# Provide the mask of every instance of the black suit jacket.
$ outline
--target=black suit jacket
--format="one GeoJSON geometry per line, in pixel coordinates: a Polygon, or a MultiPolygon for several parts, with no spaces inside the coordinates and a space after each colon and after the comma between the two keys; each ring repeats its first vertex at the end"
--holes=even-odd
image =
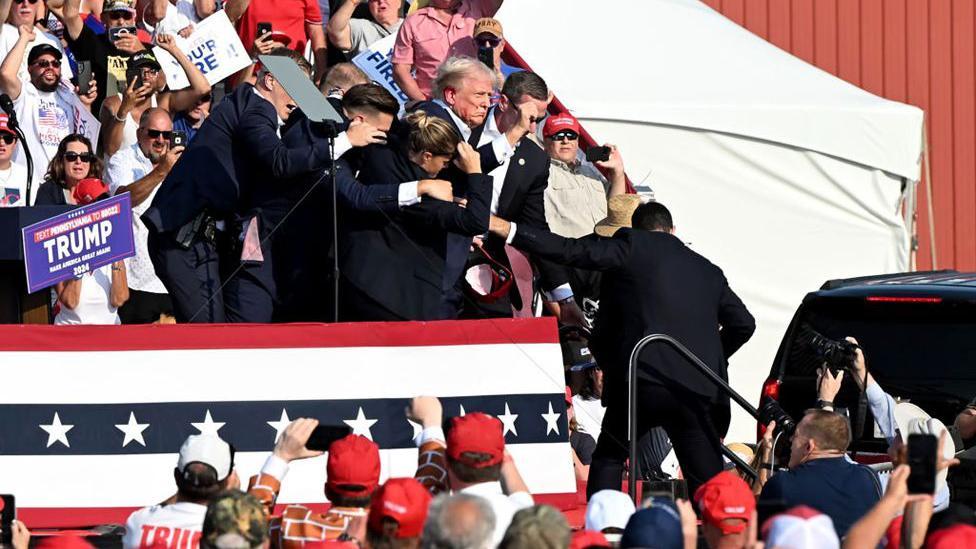
{"type": "MultiPolygon", "coordinates": [[[[344,212],[340,226],[341,241],[339,250],[340,268],[343,277],[371,298],[402,318],[410,320],[431,320],[453,318],[452,312],[446,303],[443,289],[444,273],[450,251],[447,246],[449,235],[462,235],[470,241],[471,236],[487,231],[491,192],[491,177],[478,174],[465,177],[468,203],[465,209],[451,203],[427,198],[392,215],[344,212]]],[[[359,165],[358,179],[369,187],[379,183],[415,181],[428,178],[407,156],[404,142],[406,126],[388,134],[388,145],[372,145],[363,149],[361,158],[343,158],[337,166],[337,177],[347,183],[354,178],[355,165],[359,165]]]]}
{"type": "MultiPolygon", "coordinates": [[[[693,251],[672,234],[642,230],[621,229],[610,239],[568,239],[528,226],[518,226],[513,243],[516,247],[577,267],[603,271],[600,307],[589,346],[605,372],[605,402],[626,398],[628,360],[632,349],[641,338],[652,333],[665,333],[681,342],[715,372],[727,379],[727,359],[749,339],[755,330],[754,319],[736,294],[731,290],[721,269],[693,251]]],[[[714,401],[718,394],[716,387],[668,346],[660,344],[646,346],[640,358],[639,376],[665,385],[675,384],[714,401]]]]}
{"type": "Polygon", "coordinates": [[[160,232],[173,231],[190,221],[205,208],[218,217],[227,218],[237,211],[241,195],[252,196],[257,188],[275,185],[282,179],[324,168],[329,163],[328,150],[319,142],[308,143],[294,149],[284,145],[278,135],[277,114],[272,104],[256,94],[253,85],[241,84],[216,107],[160,187],[152,203],[142,218],[147,225],[160,232]]]}

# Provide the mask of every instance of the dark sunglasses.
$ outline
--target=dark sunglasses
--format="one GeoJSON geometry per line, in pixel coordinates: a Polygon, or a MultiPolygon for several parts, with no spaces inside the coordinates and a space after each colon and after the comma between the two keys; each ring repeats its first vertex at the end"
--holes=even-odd
{"type": "Polygon", "coordinates": [[[173,131],[156,130],[152,129],[147,129],[146,131],[148,136],[152,139],[156,139],[162,137],[165,139],[171,139],[173,131]]]}
{"type": "Polygon", "coordinates": [[[0,139],[4,144],[9,145],[14,143],[18,139],[15,135],[7,133],[2,133],[4,134],[0,134],[0,139]]]}
{"type": "Polygon", "coordinates": [[[28,3],[32,4],[32,5],[37,3],[39,1],[37,0],[14,0],[14,3],[19,4],[27,2],[28,3]]]}
{"type": "Polygon", "coordinates": [[[476,38],[477,45],[481,47],[495,48],[501,43],[501,39],[493,36],[488,36],[486,37],[480,37],[476,38]]]}
{"type": "Polygon", "coordinates": [[[133,14],[127,11],[123,10],[116,10],[108,13],[109,19],[113,20],[130,19],[135,18],[133,14]]]}
{"type": "Polygon", "coordinates": [[[73,151],[71,152],[66,152],[64,155],[64,159],[70,162],[80,161],[86,163],[90,163],[94,159],[94,155],[88,152],[84,153],[78,153],[73,151]]]}
{"type": "Polygon", "coordinates": [[[53,59],[55,60],[47,60],[35,61],[34,64],[35,65],[42,68],[42,69],[46,69],[50,67],[59,68],[61,67],[62,63],[60,60],[53,59]]]}
{"type": "Polygon", "coordinates": [[[560,131],[550,136],[550,139],[554,141],[576,141],[579,137],[577,133],[570,131],[560,131]]]}

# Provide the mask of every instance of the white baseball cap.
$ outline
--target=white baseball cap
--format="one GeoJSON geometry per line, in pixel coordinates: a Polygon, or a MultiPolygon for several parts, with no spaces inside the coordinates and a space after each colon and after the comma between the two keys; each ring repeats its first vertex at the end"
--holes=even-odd
{"type": "Polygon", "coordinates": [[[180,448],[177,467],[182,473],[186,466],[192,463],[203,463],[213,468],[216,472],[218,481],[225,480],[232,471],[233,463],[232,451],[230,445],[218,436],[198,434],[189,436],[180,448]]]}
{"type": "Polygon", "coordinates": [[[767,547],[788,547],[792,549],[839,549],[840,542],[832,521],[830,517],[807,506],[797,506],[783,513],[771,517],[763,527],[767,547]]]}
{"type": "Polygon", "coordinates": [[[589,500],[585,516],[585,529],[600,532],[607,528],[615,528],[624,529],[629,519],[635,512],[635,505],[628,495],[618,490],[604,489],[593,494],[589,500]]]}

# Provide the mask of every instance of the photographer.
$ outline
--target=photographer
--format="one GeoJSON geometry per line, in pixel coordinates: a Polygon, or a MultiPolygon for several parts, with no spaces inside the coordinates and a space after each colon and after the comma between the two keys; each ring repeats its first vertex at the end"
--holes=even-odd
{"type": "MultiPolygon", "coordinates": [[[[864,390],[868,405],[879,429],[892,449],[896,449],[902,442],[894,412],[895,402],[893,398],[885,392],[867,370],[865,358],[861,347],[853,348],[854,360],[849,370],[855,377],[855,383],[864,390]]],[[[840,390],[846,372],[842,369],[835,374],[826,366],[818,370],[818,407],[825,410],[833,411],[835,398],[840,390]]],[[[854,345],[858,345],[856,339],[848,337],[844,340],[854,345]]]]}
{"type": "Polygon", "coordinates": [[[796,428],[790,448],[789,471],[779,473],[771,477],[763,488],[759,498],[761,504],[790,508],[800,505],[808,505],[831,517],[839,537],[843,537],[854,522],[867,513],[881,499],[882,487],[876,474],[868,467],[850,462],[845,455],[851,441],[851,428],[846,418],[832,411],[814,409],[808,410],[796,428]]]}

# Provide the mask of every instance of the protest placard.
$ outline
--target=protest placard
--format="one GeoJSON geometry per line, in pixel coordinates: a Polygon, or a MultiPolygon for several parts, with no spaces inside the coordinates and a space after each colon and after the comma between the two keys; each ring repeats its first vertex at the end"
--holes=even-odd
{"type": "Polygon", "coordinates": [[[365,72],[371,80],[384,86],[401,103],[401,108],[408,101],[408,97],[399,87],[393,79],[392,52],[397,35],[393,34],[375,42],[351,60],[355,65],[365,72]]]}
{"type": "Polygon", "coordinates": [[[132,214],[130,197],[127,193],[96,202],[22,228],[23,253],[29,292],[34,292],[65,280],[76,277],[135,254],[132,226],[132,214]]]}
{"type": "MultiPolygon", "coordinates": [[[[204,75],[210,84],[214,84],[233,74],[252,63],[251,59],[225,12],[220,10],[195,25],[193,33],[186,39],[174,34],[175,40],[180,50],[187,55],[194,64],[204,75]]],[[[166,75],[168,86],[173,90],[183,89],[189,86],[189,80],[177,61],[167,52],[157,46],[152,49],[166,75]]]]}

